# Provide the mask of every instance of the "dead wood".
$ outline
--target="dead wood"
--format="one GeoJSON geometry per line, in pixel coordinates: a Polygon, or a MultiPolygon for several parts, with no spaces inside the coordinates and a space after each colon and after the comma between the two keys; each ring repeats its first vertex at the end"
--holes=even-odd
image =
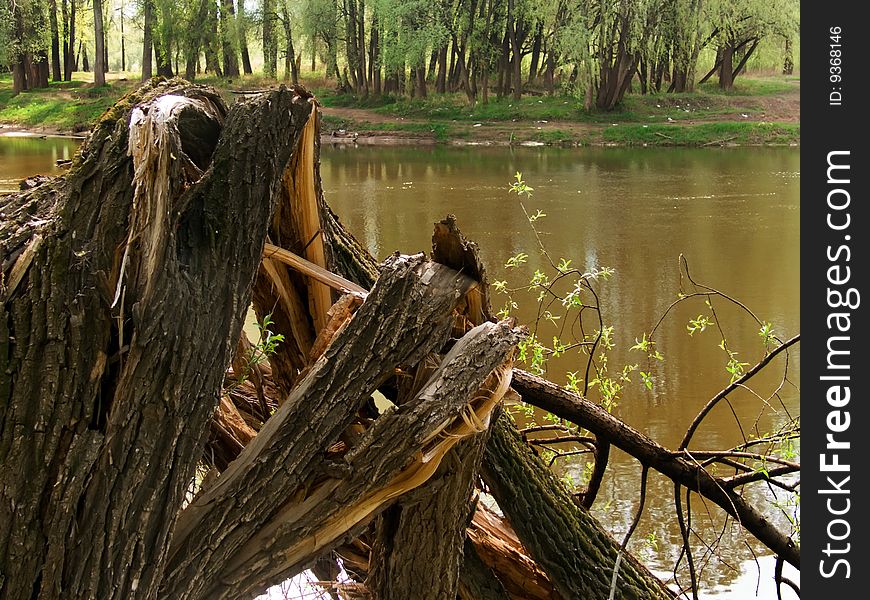
{"type": "Polygon", "coordinates": [[[434,472],[443,456],[457,440],[476,432],[502,394],[508,371],[498,376],[499,383],[490,393],[478,394],[493,369],[502,373],[518,336],[508,328],[488,323],[462,337],[424,388],[412,402],[377,419],[354,447],[341,456],[324,457],[324,451],[337,442],[367,398],[400,365],[413,364],[446,341],[453,324],[453,307],[475,283],[461,274],[423,258],[397,256],[388,260],[372,293],[276,413],[214,486],[183,512],[177,525],[164,593],[211,598],[246,596],[295,572],[338,543],[351,530],[364,523],[396,497],[424,482],[434,472]],[[227,521],[225,515],[238,511],[250,517],[243,522],[227,521]],[[196,577],[200,572],[221,573],[221,577],[196,577]]]}
{"type": "Polygon", "coordinates": [[[68,173],[27,192],[3,198],[0,225],[3,314],[0,326],[0,563],[3,567],[0,598],[154,598],[162,577],[172,526],[193,475],[249,300],[249,288],[258,263],[279,182],[313,106],[293,91],[283,88],[227,109],[213,90],[184,83],[153,81],[122,100],[103,117],[81,149],[68,173]]]}
{"type": "MultiPolygon", "coordinates": [[[[565,598],[607,598],[610,592],[612,575],[619,545],[591,515],[576,504],[554,474],[534,453],[511,424],[505,413],[493,424],[490,441],[487,446],[482,469],[483,479],[530,554],[547,575],[554,588],[565,598]]],[[[619,571],[614,599],[670,599],[674,596],[657,578],[629,555],[619,571]]]]}
{"type": "MultiPolygon", "coordinates": [[[[424,485],[401,498],[378,518],[373,539],[367,587],[378,600],[414,598],[420,600],[453,600],[457,596],[467,525],[473,504],[472,494],[488,434],[488,418],[479,424],[480,433],[458,444],[447,455],[435,475],[424,485]]],[[[457,310],[457,322],[454,326],[454,336],[463,336],[467,330],[488,320],[489,308],[487,303],[485,271],[476,246],[462,235],[453,216],[435,224],[432,260],[461,272],[475,281],[476,285],[466,293],[457,310]]],[[[397,404],[403,406],[407,398],[415,396],[437,366],[437,359],[433,359],[431,368],[422,363],[402,378],[397,404]]]]}

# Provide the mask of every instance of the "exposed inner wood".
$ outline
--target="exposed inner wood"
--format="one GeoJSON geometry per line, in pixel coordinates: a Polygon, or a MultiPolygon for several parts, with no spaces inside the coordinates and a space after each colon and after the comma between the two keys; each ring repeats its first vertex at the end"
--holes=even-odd
{"type": "MultiPolygon", "coordinates": [[[[326,270],[327,264],[323,236],[323,226],[321,222],[315,178],[315,149],[316,137],[319,133],[316,110],[312,110],[311,116],[303,129],[299,147],[291,168],[287,172],[284,178],[291,178],[294,197],[292,209],[297,214],[297,222],[300,228],[299,235],[304,244],[303,249],[304,257],[310,262],[326,270]]],[[[327,318],[326,314],[332,304],[332,299],[329,286],[312,277],[308,280],[310,307],[316,333],[325,326],[327,318]]]]}

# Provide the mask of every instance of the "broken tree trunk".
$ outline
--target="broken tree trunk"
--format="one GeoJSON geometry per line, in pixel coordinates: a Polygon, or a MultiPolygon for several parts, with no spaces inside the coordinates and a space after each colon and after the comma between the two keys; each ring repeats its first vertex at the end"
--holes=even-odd
{"type": "Polygon", "coordinates": [[[283,88],[226,109],[215,91],[186,84],[153,82],[126,97],[103,116],[67,174],[32,191],[3,199],[1,231],[3,319],[0,328],[0,545],[0,598],[154,598],[163,575],[172,527],[194,473],[224,375],[242,323],[279,182],[313,107],[305,96],[283,88]]]}
{"type": "MultiPolygon", "coordinates": [[[[457,595],[467,527],[472,507],[472,492],[488,436],[488,420],[479,426],[486,431],[458,445],[448,454],[436,475],[422,487],[400,499],[379,518],[373,543],[367,584],[374,597],[380,600],[415,598],[422,600],[454,600],[457,595]]],[[[476,244],[465,239],[451,216],[435,225],[433,240],[433,259],[469,276],[478,284],[466,294],[460,310],[462,323],[459,331],[485,322],[490,318],[485,273],[476,244]]],[[[420,364],[413,376],[414,381],[425,381],[430,369],[420,364]]],[[[404,393],[396,400],[401,404],[404,393]]]]}
{"type": "Polygon", "coordinates": [[[388,261],[371,295],[290,394],[287,400],[213,487],[197,498],[179,517],[162,591],[167,597],[234,598],[250,596],[293,574],[342,541],[349,531],[359,529],[396,497],[423,483],[435,470],[444,454],[459,440],[476,432],[465,424],[483,422],[504,393],[509,380],[510,356],[519,336],[504,325],[485,323],[460,339],[419,393],[395,410],[379,417],[349,448],[346,442],[336,446],[374,390],[404,364],[414,365],[432,351],[440,350],[454,326],[453,308],[476,283],[447,267],[416,257],[395,256],[388,261]]]}
{"type": "Polygon", "coordinates": [[[610,596],[613,571],[620,546],[591,515],[576,504],[553,473],[534,453],[511,424],[506,414],[501,414],[491,429],[491,438],[486,450],[482,475],[488,487],[533,558],[541,566],[560,595],[565,598],[612,598],[628,600],[670,599],[675,596],[641,564],[626,554],[621,562],[614,595],[610,596]]]}
{"type": "Polygon", "coordinates": [[[268,241],[275,245],[266,253],[254,287],[254,309],[259,320],[270,314],[276,331],[286,332],[285,341],[270,358],[274,381],[285,395],[291,390],[301,372],[310,362],[310,354],[315,339],[328,320],[327,313],[335,299],[335,294],[328,284],[310,275],[301,274],[297,265],[287,264],[287,256],[304,259],[328,273],[336,273],[366,289],[371,288],[377,275],[376,263],[356,240],[342,225],[324,202],[319,170],[319,112],[314,111],[304,129],[299,152],[292,159],[282,179],[280,197],[268,231],[268,241]]]}
{"type": "MultiPolygon", "coordinates": [[[[442,474],[407,498],[401,499],[380,518],[372,544],[372,561],[365,564],[369,587],[376,598],[404,597],[413,591],[415,595],[423,593],[432,598],[453,598],[457,591],[457,565],[462,552],[462,533],[467,519],[459,517],[467,512],[470,484],[475,469],[468,468],[464,456],[456,455],[453,461],[464,466],[450,474],[442,474]],[[438,536],[425,535],[421,523],[438,523],[442,513],[454,514],[453,527],[441,529],[438,536]],[[438,573],[439,580],[423,586],[419,583],[434,573],[438,573]],[[431,543],[436,536],[441,540],[441,546],[433,548],[431,543]]],[[[466,293],[458,308],[462,316],[460,330],[491,318],[487,301],[484,269],[477,256],[476,247],[461,236],[453,217],[449,217],[436,225],[433,240],[433,258],[462,272],[482,283],[466,293]]],[[[539,597],[550,597],[555,593],[545,574],[538,575],[533,564],[506,561],[489,549],[490,568],[513,594],[528,594],[527,584],[539,579],[539,597]]],[[[266,258],[279,257],[294,272],[305,272],[345,292],[358,293],[351,282],[331,281],[298,256],[277,249],[267,251],[266,258]]],[[[265,291],[264,306],[275,306],[281,287],[275,286],[265,291]]],[[[589,570],[604,570],[608,566],[599,562],[601,554],[589,553],[589,570]]],[[[579,531],[591,526],[595,536],[603,531],[591,517],[578,523],[579,531]]],[[[352,260],[367,260],[363,249],[346,255],[352,260]]],[[[405,372],[405,381],[420,377],[420,366],[416,371],[405,372]]],[[[655,579],[636,562],[634,568],[651,580],[655,579]]],[[[400,399],[407,394],[400,383],[399,388],[393,395],[400,399]]],[[[523,534],[533,535],[533,524],[531,529],[521,530],[523,534]]],[[[478,535],[478,543],[483,549],[485,542],[478,535]]],[[[538,493],[549,494],[543,487],[538,493]]],[[[498,547],[499,543],[494,541],[490,547],[498,547]]],[[[279,330],[288,335],[292,330],[279,330]]]]}

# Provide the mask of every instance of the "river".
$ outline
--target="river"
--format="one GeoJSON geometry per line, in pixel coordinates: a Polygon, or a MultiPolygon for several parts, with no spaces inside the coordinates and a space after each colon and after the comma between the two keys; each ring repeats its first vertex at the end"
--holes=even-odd
{"type": "MultiPolygon", "coordinates": [[[[739,299],[784,340],[799,332],[799,221],[799,149],[789,148],[691,149],[555,148],[493,148],[323,147],[321,174],[327,202],[370,252],[381,259],[395,250],[410,253],[429,249],[432,223],[453,212],[465,235],[478,242],[492,280],[506,280],[509,287],[521,286],[547,264],[537,249],[536,237],[509,186],[518,170],[534,192],[525,202],[528,211],[546,214],[534,223],[552,259],[569,258],[580,269],[613,268],[614,276],[596,283],[605,321],[613,325],[614,346],[607,360],[611,374],[634,362],[653,376],[653,390],[645,389],[636,371],[622,393],[613,413],[667,447],[676,447],[698,410],[728,382],[727,361],[716,326],[688,335],[688,321],[711,311],[700,301],[679,306],[661,323],[654,338],[664,361],[649,361],[629,348],[654,326],[680,291],[679,254],[686,256],[693,279],[739,299]],[[512,270],[504,262],[521,252],[529,255],[526,263],[512,270]]],[[[705,560],[702,543],[696,543],[696,561],[702,564],[702,597],[729,600],[755,597],[774,598],[769,553],[731,522],[723,527],[719,510],[693,498],[693,521],[705,543],[716,546],[720,559],[705,560]]],[[[767,406],[747,391],[713,411],[695,437],[695,449],[724,449],[740,442],[743,435],[770,433],[799,412],[800,345],[789,354],[788,380],[767,406]],[[735,423],[735,414],[745,423],[743,433],[735,423]]],[[[643,518],[630,546],[653,569],[667,577],[679,552],[680,536],[674,516],[672,486],[664,478],[651,476],[643,518]]],[[[609,469],[593,512],[621,540],[638,505],[639,464],[619,451],[612,453],[609,469]]],[[[35,172],[51,172],[54,159],[69,157],[76,145],[72,140],[0,139],[0,191],[15,189],[17,179],[35,172]]],[[[721,298],[713,301],[730,349],[739,361],[753,365],[764,353],[756,322],[721,298]]],[[[575,350],[549,362],[547,377],[564,384],[567,371],[581,371],[585,360],[575,350]]],[[[765,397],[782,382],[782,360],[753,387],[765,397]]],[[[583,459],[558,461],[557,471],[576,480],[583,478],[583,459]]],[[[534,297],[517,293],[518,315],[526,322],[533,320],[534,297]]],[[[747,493],[758,506],[773,501],[765,486],[758,484],[747,493]]],[[[493,293],[493,303],[498,309],[506,297],[493,293]]]]}

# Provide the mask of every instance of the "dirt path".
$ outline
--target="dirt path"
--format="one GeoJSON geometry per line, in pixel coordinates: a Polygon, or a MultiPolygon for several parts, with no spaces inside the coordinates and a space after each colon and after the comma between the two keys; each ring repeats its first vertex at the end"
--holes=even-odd
{"type": "MultiPolygon", "coordinates": [[[[783,93],[753,96],[709,96],[709,102],[717,104],[721,114],[706,114],[697,118],[682,114],[685,100],[663,96],[655,100],[659,114],[633,123],[616,123],[619,117],[614,117],[614,123],[558,120],[488,121],[475,122],[467,120],[437,121],[448,126],[447,138],[458,142],[491,143],[510,143],[517,140],[536,140],[552,143],[562,140],[595,140],[600,138],[603,130],[616,124],[665,124],[677,127],[728,121],[737,122],[800,123],[800,80],[792,82],[793,88],[783,93]],[[677,119],[670,118],[667,114],[673,114],[677,119]]],[[[341,132],[337,141],[343,136],[354,139],[366,138],[366,143],[402,143],[412,139],[430,141],[435,139],[434,135],[427,135],[422,126],[434,123],[425,119],[394,116],[363,108],[337,107],[323,107],[323,115],[347,122],[347,133],[341,132]]],[[[706,103],[702,100],[694,99],[695,107],[706,103]]],[[[327,126],[325,134],[332,133],[327,126]]]]}

